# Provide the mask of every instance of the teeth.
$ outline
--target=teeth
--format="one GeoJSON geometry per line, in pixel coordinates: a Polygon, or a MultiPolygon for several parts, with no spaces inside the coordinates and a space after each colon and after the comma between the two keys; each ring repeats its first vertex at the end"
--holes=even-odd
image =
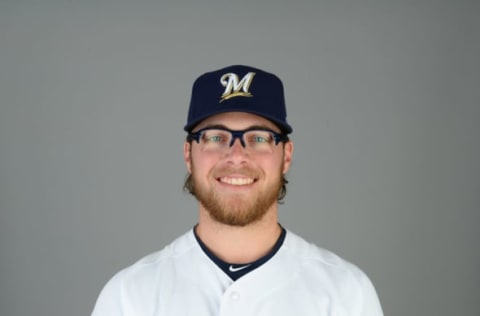
{"type": "Polygon", "coordinates": [[[224,177],[220,178],[220,180],[221,182],[226,183],[232,185],[246,185],[250,184],[254,182],[254,179],[250,178],[235,178],[224,177]]]}

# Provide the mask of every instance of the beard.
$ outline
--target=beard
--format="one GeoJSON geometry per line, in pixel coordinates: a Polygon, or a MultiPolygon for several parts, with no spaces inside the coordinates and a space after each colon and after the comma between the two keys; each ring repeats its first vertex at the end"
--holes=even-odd
{"type": "MultiPolygon", "coordinates": [[[[255,191],[254,196],[238,193],[233,193],[223,194],[215,189],[215,185],[208,186],[202,185],[196,175],[194,166],[192,163],[192,174],[190,175],[192,183],[191,192],[214,220],[225,225],[242,227],[261,220],[272,206],[276,203],[283,184],[282,180],[283,176],[282,172],[283,166],[278,170],[278,174],[273,184],[264,189],[255,191]]],[[[234,170],[237,172],[252,175],[252,170],[234,170]]],[[[228,174],[229,170],[222,170],[221,173],[228,174]]]]}

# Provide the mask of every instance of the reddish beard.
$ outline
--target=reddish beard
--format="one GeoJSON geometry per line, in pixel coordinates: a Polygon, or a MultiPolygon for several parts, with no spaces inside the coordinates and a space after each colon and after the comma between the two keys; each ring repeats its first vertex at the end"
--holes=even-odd
{"type": "MultiPolygon", "coordinates": [[[[202,186],[200,182],[196,177],[194,165],[192,163],[192,170],[193,192],[197,199],[213,219],[217,222],[231,226],[240,226],[242,227],[260,220],[276,202],[282,185],[282,173],[283,167],[279,169],[278,176],[273,185],[261,191],[257,191],[254,197],[244,195],[243,193],[229,193],[228,195],[222,196],[220,192],[216,191],[214,185],[210,186],[202,186]]],[[[238,173],[250,176],[258,174],[251,170],[219,170],[214,173],[216,176],[211,178],[217,179],[221,176],[233,173],[238,173]]]]}

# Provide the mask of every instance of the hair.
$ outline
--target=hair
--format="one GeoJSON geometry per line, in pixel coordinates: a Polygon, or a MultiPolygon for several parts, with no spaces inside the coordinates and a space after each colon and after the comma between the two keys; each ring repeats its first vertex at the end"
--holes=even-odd
{"type": "MultiPolygon", "coordinates": [[[[195,189],[192,175],[190,173],[186,175],[185,180],[183,187],[184,191],[189,193],[194,196],[196,196],[195,191],[195,189]]],[[[288,181],[285,176],[282,176],[282,184],[278,194],[277,200],[279,204],[283,204],[283,200],[285,197],[287,192],[287,188],[286,186],[288,182],[288,181]]]]}

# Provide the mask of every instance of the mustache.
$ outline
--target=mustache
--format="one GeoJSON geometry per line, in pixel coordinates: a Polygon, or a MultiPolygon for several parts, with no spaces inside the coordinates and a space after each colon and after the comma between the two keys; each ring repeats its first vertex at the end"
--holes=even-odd
{"type": "Polygon", "coordinates": [[[259,172],[249,167],[237,167],[235,168],[231,167],[222,167],[215,170],[214,169],[213,175],[217,178],[228,176],[232,174],[242,175],[248,177],[254,178],[258,178],[259,176],[259,172]]]}

